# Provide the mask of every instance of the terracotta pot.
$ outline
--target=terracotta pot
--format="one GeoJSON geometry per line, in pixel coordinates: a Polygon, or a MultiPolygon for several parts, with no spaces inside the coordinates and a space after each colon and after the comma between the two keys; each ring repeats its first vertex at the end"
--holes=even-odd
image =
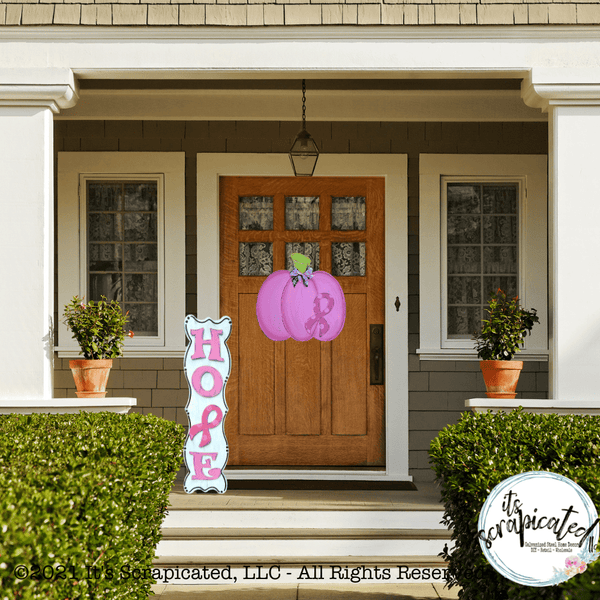
{"type": "Polygon", "coordinates": [[[514,399],[516,396],[516,389],[520,373],[523,367],[523,361],[511,361],[492,360],[488,361],[480,361],[480,365],[487,391],[487,397],[492,398],[497,398],[514,399]]]}
{"type": "Polygon", "coordinates": [[[76,395],[80,398],[104,398],[106,395],[106,387],[112,365],[112,359],[107,359],[89,360],[86,359],[82,360],[72,360],[68,362],[72,372],[77,390],[76,395]]]}

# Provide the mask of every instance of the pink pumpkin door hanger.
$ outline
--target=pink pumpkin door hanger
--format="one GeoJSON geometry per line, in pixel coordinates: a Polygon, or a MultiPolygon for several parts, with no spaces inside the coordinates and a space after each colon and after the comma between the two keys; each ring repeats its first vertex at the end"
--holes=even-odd
{"type": "Polygon", "coordinates": [[[291,254],[295,266],[292,271],[280,270],[270,274],[262,285],[257,299],[256,314],[261,329],[268,338],[275,341],[282,341],[291,338],[298,341],[307,341],[313,338],[322,341],[330,341],[337,337],[343,329],[346,313],[345,299],[341,286],[333,276],[323,271],[313,272],[309,265],[311,259],[301,254],[291,254]]]}

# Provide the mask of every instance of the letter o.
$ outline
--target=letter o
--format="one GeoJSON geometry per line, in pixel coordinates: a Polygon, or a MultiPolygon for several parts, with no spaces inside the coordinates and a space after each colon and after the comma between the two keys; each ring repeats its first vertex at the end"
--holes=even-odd
{"type": "Polygon", "coordinates": [[[203,366],[195,370],[192,376],[192,387],[203,397],[214,397],[218,395],[222,389],[223,385],[223,381],[219,372],[214,368],[210,366],[203,366]],[[206,373],[210,373],[212,376],[214,381],[213,386],[210,390],[205,390],[202,386],[202,376],[206,373]]]}

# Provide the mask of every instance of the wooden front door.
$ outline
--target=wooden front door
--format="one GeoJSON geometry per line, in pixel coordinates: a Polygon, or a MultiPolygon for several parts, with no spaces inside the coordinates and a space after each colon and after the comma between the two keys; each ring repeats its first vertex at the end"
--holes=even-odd
{"type": "Polygon", "coordinates": [[[384,385],[370,385],[370,324],[384,324],[384,180],[380,178],[328,177],[303,178],[287,177],[223,177],[220,183],[220,313],[232,317],[233,329],[228,343],[232,357],[232,371],[227,385],[226,396],[230,411],[226,420],[226,431],[229,447],[229,465],[294,467],[383,466],[385,462],[384,385]],[[346,299],[346,320],[341,334],[332,341],[271,341],[260,329],[256,315],[257,295],[267,276],[274,271],[294,268],[290,256],[295,252],[311,257],[311,268],[330,272],[341,284],[346,299]]]}

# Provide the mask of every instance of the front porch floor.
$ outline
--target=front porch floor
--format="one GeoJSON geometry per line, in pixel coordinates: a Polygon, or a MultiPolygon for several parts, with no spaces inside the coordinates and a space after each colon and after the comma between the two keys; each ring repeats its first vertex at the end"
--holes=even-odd
{"type": "Polygon", "coordinates": [[[409,511],[414,510],[443,512],[439,488],[433,483],[417,483],[417,490],[239,490],[228,490],[225,494],[209,493],[201,493],[187,494],[183,489],[182,480],[177,480],[169,497],[170,511],[189,510],[302,510],[318,511],[325,510],[409,511]]]}

